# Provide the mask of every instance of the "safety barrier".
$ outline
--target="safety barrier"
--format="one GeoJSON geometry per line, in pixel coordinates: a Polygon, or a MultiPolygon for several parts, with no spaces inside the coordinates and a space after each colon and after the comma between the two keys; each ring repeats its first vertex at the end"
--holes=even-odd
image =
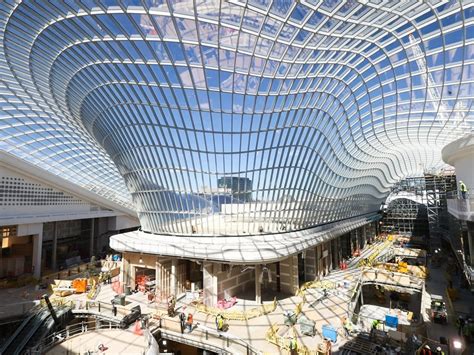
{"type": "Polygon", "coordinates": [[[180,323],[176,318],[165,317],[159,320],[153,319],[149,324],[154,324],[158,323],[158,326],[154,329],[153,334],[161,333],[159,337],[200,348],[206,349],[213,352],[221,354],[230,354],[235,353],[251,355],[262,355],[261,351],[255,348],[248,342],[240,338],[233,335],[229,332],[223,332],[197,323],[192,332],[189,336],[183,336],[183,334],[179,333],[180,323]]]}
{"type": "MultiPolygon", "coordinates": [[[[267,341],[279,347],[283,351],[290,351],[290,341],[292,337],[296,336],[294,328],[290,328],[286,326],[279,326],[276,324],[272,324],[266,333],[265,338],[267,341]],[[291,331],[294,333],[289,336],[286,334],[291,331]]],[[[319,344],[317,350],[311,350],[306,346],[302,344],[297,341],[296,346],[298,355],[318,355],[322,353],[325,353],[326,349],[323,350],[324,344],[319,344]]]]}
{"type": "MultiPolygon", "coordinates": [[[[31,355],[43,354],[48,350],[72,337],[79,336],[88,332],[95,331],[116,329],[120,329],[118,325],[115,325],[109,322],[108,324],[102,324],[94,321],[92,322],[83,322],[70,326],[68,326],[63,330],[56,332],[45,338],[34,348],[27,351],[26,354],[31,355]]],[[[146,348],[140,353],[144,355],[149,355],[156,354],[159,349],[158,344],[148,329],[144,329],[144,334],[147,342],[146,348]]]]}
{"type": "Polygon", "coordinates": [[[276,308],[277,303],[275,297],[274,300],[270,303],[265,304],[255,308],[253,308],[248,311],[229,311],[220,309],[215,307],[207,306],[201,303],[197,303],[195,306],[196,311],[208,314],[214,316],[221,314],[225,319],[232,320],[237,320],[242,321],[254,318],[273,312],[276,308]]]}
{"type": "MultiPolygon", "coordinates": [[[[70,307],[73,311],[82,310],[87,310],[96,311],[99,313],[105,311],[110,311],[111,315],[113,312],[113,304],[99,301],[90,300],[86,301],[80,300],[69,300],[61,298],[50,298],[51,304],[55,307],[70,307]]],[[[119,305],[114,305],[117,310],[117,314],[121,315],[125,315],[130,313],[130,309],[119,305]]],[[[47,307],[46,303],[44,299],[40,299],[40,307],[47,307]]]]}
{"type": "MultiPolygon", "coordinates": [[[[369,257],[360,260],[358,264],[358,267],[371,266],[376,262],[377,262],[379,258],[384,256],[385,254],[381,255],[381,252],[387,248],[392,246],[393,243],[392,243],[391,239],[387,239],[381,244],[376,246],[374,249],[373,253],[370,254],[369,257]]],[[[386,253],[389,254],[391,253],[386,253]]]]}
{"type": "Polygon", "coordinates": [[[305,291],[308,289],[313,289],[317,288],[322,289],[335,289],[337,285],[335,282],[328,280],[323,280],[321,281],[312,281],[306,282],[297,290],[296,295],[299,296],[304,297],[305,295],[305,291]]]}

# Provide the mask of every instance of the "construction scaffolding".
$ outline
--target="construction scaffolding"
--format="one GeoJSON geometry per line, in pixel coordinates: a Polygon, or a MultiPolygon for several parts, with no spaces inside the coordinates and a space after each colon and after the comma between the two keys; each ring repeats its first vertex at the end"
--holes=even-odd
{"type": "Polygon", "coordinates": [[[428,226],[428,222],[426,204],[425,184],[424,177],[412,177],[402,180],[393,186],[385,207],[384,216],[380,227],[382,232],[391,233],[395,233],[418,236],[425,236],[429,234],[428,226]]]}
{"type": "Polygon", "coordinates": [[[407,235],[420,236],[428,234],[428,222],[426,206],[409,199],[401,198],[400,199],[396,199],[389,204],[385,215],[382,222],[381,229],[382,232],[391,233],[395,233],[407,235]]]}
{"type": "Polygon", "coordinates": [[[431,249],[439,246],[441,237],[449,235],[449,215],[447,207],[447,194],[453,193],[457,190],[456,181],[456,177],[452,171],[448,171],[435,174],[425,173],[424,177],[426,193],[426,201],[430,240],[431,249]]]}

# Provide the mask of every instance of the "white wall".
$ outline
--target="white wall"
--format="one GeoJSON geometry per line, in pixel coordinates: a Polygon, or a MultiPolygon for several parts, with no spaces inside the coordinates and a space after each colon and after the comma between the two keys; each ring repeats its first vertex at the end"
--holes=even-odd
{"type": "Polygon", "coordinates": [[[133,218],[129,216],[123,215],[122,216],[112,217],[108,218],[108,229],[110,230],[117,231],[131,228],[140,226],[140,222],[139,222],[138,218],[133,218]]]}
{"type": "Polygon", "coordinates": [[[44,184],[34,179],[19,174],[10,170],[5,167],[0,165],[0,187],[4,190],[2,199],[0,196],[0,215],[2,218],[9,217],[46,215],[50,214],[79,213],[87,213],[91,211],[92,204],[53,187],[44,184]]]}
{"type": "Polygon", "coordinates": [[[443,160],[447,163],[455,167],[456,177],[458,182],[462,180],[466,185],[470,193],[470,198],[474,197],[474,134],[471,133],[445,146],[442,151],[443,160]]]}

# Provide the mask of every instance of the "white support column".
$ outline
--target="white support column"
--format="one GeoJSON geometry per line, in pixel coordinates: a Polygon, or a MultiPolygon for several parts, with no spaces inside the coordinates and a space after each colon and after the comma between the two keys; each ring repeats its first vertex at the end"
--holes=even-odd
{"type": "Polygon", "coordinates": [[[327,242],[328,258],[327,256],[328,267],[328,274],[333,268],[332,248],[332,243],[333,242],[329,241],[327,242]]]}
{"type": "Polygon", "coordinates": [[[161,292],[162,290],[161,271],[161,265],[159,261],[157,259],[155,262],[155,286],[156,292],[161,292]]]}
{"type": "Polygon", "coordinates": [[[36,279],[40,279],[41,275],[42,259],[42,252],[43,236],[43,232],[41,228],[41,231],[33,237],[33,257],[32,261],[33,271],[33,275],[36,279]]]}
{"type": "Polygon", "coordinates": [[[129,274],[128,285],[129,285],[134,289],[136,285],[136,267],[132,264],[131,266],[129,263],[128,268],[128,276],[129,274]]]}
{"type": "Polygon", "coordinates": [[[170,291],[171,295],[177,296],[177,273],[178,259],[172,259],[171,269],[170,282],[170,291]]]}
{"type": "Polygon", "coordinates": [[[322,272],[322,267],[321,263],[322,259],[321,249],[321,245],[317,245],[316,248],[316,279],[319,280],[320,280],[322,272]]]}
{"type": "Polygon", "coordinates": [[[218,281],[214,271],[214,264],[207,262],[203,262],[203,301],[205,305],[214,307],[217,303],[218,287],[218,281]]]}
{"type": "Polygon", "coordinates": [[[261,286],[260,279],[262,271],[261,265],[255,265],[255,294],[256,296],[255,300],[257,304],[261,304],[262,303],[261,290],[261,286]]]}
{"type": "Polygon", "coordinates": [[[128,275],[129,269],[129,261],[126,259],[125,254],[123,254],[121,266],[120,271],[119,280],[120,284],[123,288],[128,285],[129,285],[128,281],[129,281],[128,275]]]}
{"type": "Polygon", "coordinates": [[[52,270],[56,270],[57,268],[57,250],[58,230],[58,222],[54,222],[54,226],[52,246],[52,259],[51,266],[52,270]]]}
{"type": "Polygon", "coordinates": [[[95,239],[94,241],[95,233],[95,218],[92,218],[91,221],[90,242],[89,247],[89,255],[91,258],[94,254],[94,245],[95,239]]]}

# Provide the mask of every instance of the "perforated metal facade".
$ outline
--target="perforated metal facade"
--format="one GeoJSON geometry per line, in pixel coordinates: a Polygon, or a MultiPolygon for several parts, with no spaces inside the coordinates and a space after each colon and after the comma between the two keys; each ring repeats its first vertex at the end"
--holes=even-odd
{"type": "Polygon", "coordinates": [[[122,204],[136,206],[143,230],[157,233],[235,235],[293,231],[378,210],[391,185],[402,177],[441,165],[440,148],[473,127],[472,101],[474,94],[474,9],[471,1],[241,1],[85,1],[68,0],[62,1],[5,1],[0,4],[2,44],[0,51],[0,147],[122,204]],[[252,191],[232,191],[217,184],[222,177],[247,178],[252,191]]]}

